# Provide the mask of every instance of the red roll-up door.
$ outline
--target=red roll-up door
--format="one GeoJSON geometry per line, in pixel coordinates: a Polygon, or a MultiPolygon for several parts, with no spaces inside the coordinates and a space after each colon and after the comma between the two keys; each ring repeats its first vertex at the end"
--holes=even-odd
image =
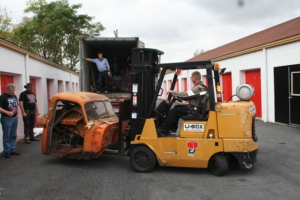
{"type": "Polygon", "coordinates": [[[256,115],[257,117],[261,117],[262,116],[261,107],[261,75],[260,70],[254,70],[252,71],[247,71],[245,72],[246,80],[246,84],[250,84],[254,87],[255,91],[255,95],[250,99],[255,103],[256,109],[256,115]]]}
{"type": "MultiPolygon", "coordinates": [[[[35,85],[35,87],[32,88],[32,92],[36,94],[36,86],[36,80],[32,78],[30,78],[30,82],[34,87],[35,85]]],[[[34,127],[37,127],[38,125],[38,118],[37,111],[35,117],[35,122],[34,127]]]]}
{"type": "Polygon", "coordinates": [[[163,81],[162,88],[164,92],[163,93],[162,98],[165,99],[166,99],[166,91],[167,93],[166,81],[163,81]]]}
{"type": "Polygon", "coordinates": [[[6,91],[6,86],[11,83],[15,84],[14,83],[14,77],[9,75],[1,75],[1,94],[5,93],[6,91]]]}
{"type": "Polygon", "coordinates": [[[170,79],[168,82],[168,92],[171,88],[172,82],[170,79]]]}
{"type": "Polygon", "coordinates": [[[208,86],[208,80],[207,75],[203,75],[203,81],[202,79],[203,83],[204,85],[205,84],[208,89],[209,84],[208,86]],[[205,83],[204,84],[204,79],[205,79],[205,83]]]}
{"type": "MultiPolygon", "coordinates": [[[[187,78],[183,78],[182,80],[182,84],[183,90],[181,91],[188,91],[187,84],[187,78]]],[[[188,103],[188,101],[183,101],[184,103],[188,103]]]]}
{"type": "Polygon", "coordinates": [[[187,78],[183,78],[183,91],[187,91],[188,90],[187,87],[187,78]]]}
{"type": "Polygon", "coordinates": [[[58,93],[62,92],[62,86],[63,82],[62,81],[58,81],[58,93]]]}
{"type": "Polygon", "coordinates": [[[178,87],[179,89],[178,85],[178,81],[177,79],[174,90],[177,91],[178,91],[178,87]]]}
{"type": "Polygon", "coordinates": [[[224,101],[228,101],[231,98],[232,94],[232,77],[231,73],[227,73],[222,75],[222,83],[223,99],[224,101]]]}
{"type": "Polygon", "coordinates": [[[47,80],[47,95],[48,101],[49,103],[51,99],[50,92],[50,80],[47,80]]]}
{"type": "Polygon", "coordinates": [[[35,87],[32,88],[32,92],[34,92],[36,94],[36,82],[35,79],[31,78],[30,77],[30,82],[34,87],[35,85],[35,87]]]}

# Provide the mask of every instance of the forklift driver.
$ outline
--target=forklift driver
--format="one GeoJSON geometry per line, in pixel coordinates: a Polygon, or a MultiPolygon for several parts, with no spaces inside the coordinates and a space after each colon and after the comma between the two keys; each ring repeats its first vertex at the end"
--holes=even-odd
{"type": "MultiPolygon", "coordinates": [[[[169,111],[169,112],[164,123],[163,122],[162,126],[157,129],[159,136],[165,136],[169,133],[174,132],[176,132],[179,118],[180,118],[189,114],[190,112],[190,108],[189,110],[188,105],[178,105],[169,111]]],[[[201,80],[201,74],[197,71],[193,71],[191,78],[192,83],[193,82],[194,86],[191,90],[182,92],[173,91],[171,90],[167,92],[167,94],[171,93],[173,96],[182,97],[186,97],[194,95],[201,93],[199,92],[207,91],[207,87],[205,86],[201,80]]],[[[200,102],[202,97],[198,96],[195,96],[195,98],[189,99],[189,104],[192,105],[199,105],[200,102]]]]}

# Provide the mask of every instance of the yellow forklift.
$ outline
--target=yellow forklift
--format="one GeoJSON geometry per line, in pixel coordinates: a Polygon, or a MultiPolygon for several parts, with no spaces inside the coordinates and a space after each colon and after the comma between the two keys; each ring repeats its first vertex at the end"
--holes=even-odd
{"type": "MultiPolygon", "coordinates": [[[[226,174],[231,166],[237,165],[243,169],[251,169],[256,162],[258,150],[257,136],[255,132],[255,117],[256,109],[254,103],[249,99],[253,96],[254,90],[251,85],[243,84],[237,88],[236,95],[239,99],[238,101],[217,101],[216,88],[220,86],[219,74],[223,72],[219,67],[210,61],[185,62],[177,63],[159,64],[160,58],[163,52],[155,49],[137,48],[132,50],[132,64],[131,68],[132,84],[132,98],[121,102],[119,121],[118,151],[119,155],[125,155],[130,156],[130,163],[134,170],[141,172],[150,172],[156,165],[174,167],[209,168],[212,174],[219,176],[226,174]],[[186,70],[198,70],[201,69],[206,69],[208,81],[208,92],[197,95],[203,96],[199,106],[189,106],[191,111],[189,115],[182,117],[182,122],[178,132],[162,137],[158,135],[157,129],[164,121],[174,102],[184,100],[177,97],[167,96],[169,98],[158,103],[158,98],[163,92],[161,87],[167,70],[177,71],[186,70]],[[125,124],[127,124],[125,131],[121,131],[125,124]]],[[[178,73],[174,73],[173,81],[169,90],[173,90],[177,81],[178,73]]]]}

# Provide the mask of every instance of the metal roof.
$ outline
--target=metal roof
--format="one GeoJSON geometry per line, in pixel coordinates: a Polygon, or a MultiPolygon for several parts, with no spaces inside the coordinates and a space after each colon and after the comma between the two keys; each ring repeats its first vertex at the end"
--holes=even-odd
{"type": "Polygon", "coordinates": [[[276,46],[296,41],[300,40],[300,17],[291,20],[261,31],[248,36],[227,44],[211,50],[203,53],[186,61],[192,61],[209,60],[213,59],[222,60],[216,58],[222,58],[220,57],[226,58],[226,55],[233,55],[227,57],[233,57],[238,55],[237,52],[245,52],[240,54],[250,53],[244,50],[251,49],[255,51],[271,46],[265,46],[272,43],[276,46]],[[287,38],[292,38],[294,39],[286,40],[283,42],[277,42],[287,38]]]}

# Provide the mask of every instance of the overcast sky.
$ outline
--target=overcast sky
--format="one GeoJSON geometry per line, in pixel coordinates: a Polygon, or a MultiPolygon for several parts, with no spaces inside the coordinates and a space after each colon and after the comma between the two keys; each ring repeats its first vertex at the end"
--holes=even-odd
{"type": "MultiPolygon", "coordinates": [[[[100,33],[102,37],[114,37],[113,31],[118,29],[119,37],[139,37],[145,44],[147,48],[155,48],[164,51],[165,55],[161,57],[163,63],[174,62],[181,62],[191,58],[196,50],[201,49],[210,50],[223,45],[271,27],[300,16],[300,0],[69,0],[70,4],[83,3],[82,8],[78,10],[78,14],[87,14],[95,17],[95,21],[101,21],[106,30],[100,33]],[[243,2],[242,7],[239,2],[243,2]]],[[[26,0],[0,0],[0,4],[2,8],[6,8],[15,23],[19,23],[24,16],[32,16],[28,14],[25,15],[23,11],[26,7],[26,0]]]]}

